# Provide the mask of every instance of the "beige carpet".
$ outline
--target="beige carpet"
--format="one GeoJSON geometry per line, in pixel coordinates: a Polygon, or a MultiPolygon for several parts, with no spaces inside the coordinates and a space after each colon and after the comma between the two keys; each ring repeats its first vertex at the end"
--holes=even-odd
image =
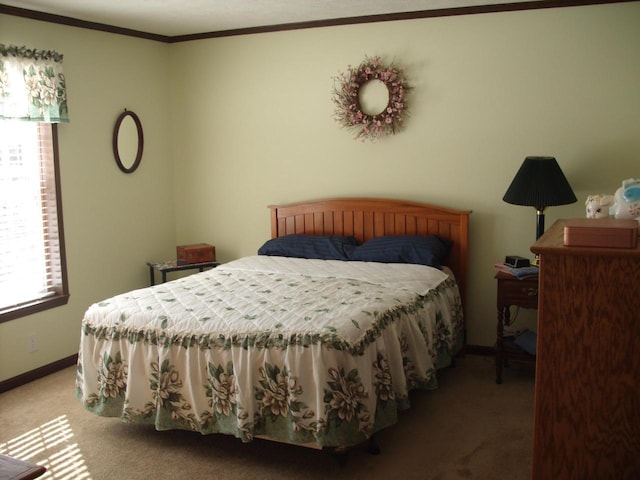
{"type": "Polygon", "coordinates": [[[148,426],[123,424],[118,419],[100,418],[84,410],[76,399],[74,390],[75,368],[69,368],[0,395],[0,453],[45,465],[49,469],[41,479],[147,480],[168,478],[181,479],[360,479],[483,480],[530,479],[534,378],[532,367],[513,366],[505,370],[503,385],[496,385],[493,358],[468,355],[457,360],[457,366],[441,371],[438,391],[416,392],[411,397],[412,408],[400,414],[400,423],[376,435],[382,454],[370,455],[363,446],[350,452],[346,465],[341,465],[333,456],[320,451],[259,440],[246,445],[232,437],[220,435],[202,436],[196,433],[177,431],[159,432],[148,426]]]}

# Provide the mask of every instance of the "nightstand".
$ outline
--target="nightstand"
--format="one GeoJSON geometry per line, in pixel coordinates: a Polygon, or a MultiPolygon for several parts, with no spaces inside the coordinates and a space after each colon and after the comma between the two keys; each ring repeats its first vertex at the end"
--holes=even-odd
{"type": "Polygon", "coordinates": [[[504,327],[512,324],[510,307],[514,306],[522,308],[537,309],[538,303],[538,275],[519,279],[499,271],[495,276],[497,283],[497,306],[498,316],[495,360],[496,364],[496,383],[502,384],[502,370],[504,365],[508,361],[535,365],[536,357],[525,352],[511,341],[504,337],[504,327]]]}
{"type": "Polygon", "coordinates": [[[160,272],[162,277],[162,283],[166,283],[166,277],[167,273],[171,272],[195,269],[199,269],[199,272],[203,272],[205,268],[214,268],[218,266],[219,262],[205,262],[185,264],[181,264],[174,260],[167,260],[169,261],[157,262],[147,262],[150,272],[150,284],[151,286],[155,285],[155,271],[160,272]]]}

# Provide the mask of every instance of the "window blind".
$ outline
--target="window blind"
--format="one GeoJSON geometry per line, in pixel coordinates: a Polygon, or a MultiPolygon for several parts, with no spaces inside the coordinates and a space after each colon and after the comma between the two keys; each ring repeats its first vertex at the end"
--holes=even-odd
{"type": "Polygon", "coordinates": [[[60,259],[60,233],[58,229],[56,182],[52,128],[48,123],[9,121],[0,121],[0,310],[23,305],[62,293],[63,276],[60,259]]]}

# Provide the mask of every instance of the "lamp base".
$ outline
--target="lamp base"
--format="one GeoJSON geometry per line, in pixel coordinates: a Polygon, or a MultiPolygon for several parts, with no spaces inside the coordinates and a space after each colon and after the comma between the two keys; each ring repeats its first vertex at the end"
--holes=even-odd
{"type": "Polygon", "coordinates": [[[540,264],[540,259],[538,254],[536,254],[533,259],[530,260],[530,265],[533,266],[539,266],[540,264]]]}
{"type": "Polygon", "coordinates": [[[544,211],[546,207],[536,207],[536,241],[543,235],[545,228],[545,218],[544,211]]]}

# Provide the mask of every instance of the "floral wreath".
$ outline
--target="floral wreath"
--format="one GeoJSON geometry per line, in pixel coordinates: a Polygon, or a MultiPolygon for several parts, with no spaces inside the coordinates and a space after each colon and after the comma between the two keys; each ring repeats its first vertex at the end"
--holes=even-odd
{"type": "Polygon", "coordinates": [[[334,78],[333,103],[337,106],[333,117],[340,125],[356,131],[355,138],[374,140],[385,135],[398,133],[403,127],[403,117],[407,115],[406,95],[411,89],[402,70],[393,63],[386,65],[382,64],[380,58],[376,56],[371,58],[367,57],[359,66],[355,67],[348,66],[348,71],[334,78]],[[370,115],[363,112],[360,104],[359,95],[360,88],[371,80],[380,80],[387,88],[389,100],[383,111],[375,115],[370,115]]]}

